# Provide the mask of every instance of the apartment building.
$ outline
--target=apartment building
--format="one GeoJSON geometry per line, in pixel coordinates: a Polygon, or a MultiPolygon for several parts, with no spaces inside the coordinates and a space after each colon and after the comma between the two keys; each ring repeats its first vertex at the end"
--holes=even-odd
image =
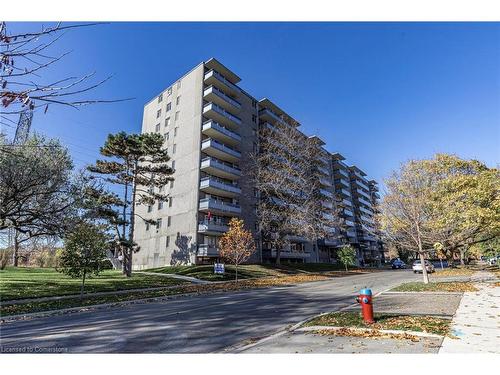
{"type": "MultiPolygon", "coordinates": [[[[146,104],[144,108],[142,132],[156,132],[162,134],[171,159],[175,180],[164,188],[170,199],[152,206],[137,206],[137,212],[141,217],[158,220],[158,225],[150,225],[139,220],[136,226],[136,240],[141,249],[134,257],[133,268],[138,269],[177,264],[211,263],[218,258],[218,241],[227,228],[228,221],[234,216],[243,218],[246,226],[255,235],[258,250],[250,262],[272,262],[277,253],[263,243],[257,230],[256,215],[257,193],[249,173],[251,155],[259,149],[258,126],[271,126],[280,120],[298,128],[300,124],[269,99],[257,100],[238,86],[241,78],[214,58],[198,65],[146,104]]],[[[364,173],[355,167],[344,165],[342,156],[326,151],[323,140],[313,137],[318,146],[318,168],[322,171],[321,182],[325,208],[332,207],[335,193],[345,194],[350,206],[343,211],[351,226],[345,235],[349,242],[357,246],[359,259],[376,253],[375,247],[376,239],[368,236],[376,196],[376,182],[366,180],[364,173]]],[[[341,243],[337,240],[324,239],[313,244],[298,236],[291,234],[289,247],[281,252],[282,261],[301,262],[335,261],[335,250],[341,243]]]]}

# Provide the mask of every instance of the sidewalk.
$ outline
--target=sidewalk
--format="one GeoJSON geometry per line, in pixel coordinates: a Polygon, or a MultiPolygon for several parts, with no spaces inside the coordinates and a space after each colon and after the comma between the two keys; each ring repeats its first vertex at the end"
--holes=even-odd
{"type": "MultiPolygon", "coordinates": [[[[483,283],[474,285],[480,290],[476,292],[466,292],[463,297],[453,319],[452,328],[452,332],[457,338],[445,338],[439,353],[495,353],[500,354],[500,347],[498,344],[500,341],[500,287],[495,287],[493,283],[483,283]]],[[[482,281],[486,279],[490,279],[492,275],[487,272],[479,272],[473,276],[473,281],[482,281]]]]}

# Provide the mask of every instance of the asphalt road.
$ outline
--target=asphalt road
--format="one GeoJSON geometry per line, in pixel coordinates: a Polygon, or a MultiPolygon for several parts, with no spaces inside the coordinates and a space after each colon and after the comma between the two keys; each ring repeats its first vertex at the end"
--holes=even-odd
{"type": "Polygon", "coordinates": [[[318,282],[300,284],[293,286],[249,290],[233,293],[226,293],[178,298],[160,302],[135,304],[107,309],[3,323],[0,327],[0,348],[3,353],[12,351],[83,353],[201,353],[222,352],[241,344],[266,336],[321,312],[332,311],[352,304],[357,291],[367,286],[377,293],[407,281],[418,279],[410,270],[390,270],[368,274],[357,275],[318,282]]]}

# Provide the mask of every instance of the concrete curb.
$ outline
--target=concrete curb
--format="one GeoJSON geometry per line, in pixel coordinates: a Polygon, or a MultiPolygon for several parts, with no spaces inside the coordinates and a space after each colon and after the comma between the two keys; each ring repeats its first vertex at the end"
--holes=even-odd
{"type": "Polygon", "coordinates": [[[413,336],[421,337],[438,338],[444,338],[444,336],[425,332],[412,331],[404,330],[392,330],[378,329],[355,327],[348,327],[326,326],[311,326],[309,327],[303,327],[296,330],[299,332],[308,332],[322,330],[332,330],[334,331],[343,329],[347,329],[358,332],[377,332],[391,334],[407,334],[413,336]]]}

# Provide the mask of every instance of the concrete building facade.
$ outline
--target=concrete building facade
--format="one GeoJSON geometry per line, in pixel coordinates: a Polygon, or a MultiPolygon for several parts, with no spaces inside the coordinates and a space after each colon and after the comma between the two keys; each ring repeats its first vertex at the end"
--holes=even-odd
{"type": "MultiPolygon", "coordinates": [[[[135,231],[135,238],[141,249],[134,257],[133,268],[140,269],[179,264],[210,263],[218,258],[217,244],[220,237],[227,229],[228,220],[235,216],[243,218],[246,226],[254,235],[258,242],[258,251],[249,262],[273,262],[273,251],[264,247],[257,232],[256,214],[257,192],[247,171],[252,153],[257,152],[259,144],[258,133],[259,126],[271,126],[275,122],[291,117],[268,99],[257,100],[239,87],[240,77],[213,58],[197,66],[145,105],[141,132],[155,132],[163,134],[174,171],[174,182],[163,188],[170,198],[153,206],[137,206],[137,213],[144,218],[158,220],[158,224],[154,226],[138,220],[135,231]]],[[[329,205],[336,193],[342,195],[346,208],[343,213],[349,229],[345,235],[347,240],[358,249],[358,258],[360,262],[373,258],[380,260],[383,253],[380,249],[381,243],[371,225],[377,197],[376,181],[366,181],[366,174],[356,167],[345,164],[340,154],[332,154],[323,148],[324,142],[318,138],[318,153],[322,175],[322,192],[325,196],[325,208],[329,205]]],[[[338,241],[323,240],[314,245],[297,236],[288,248],[281,251],[282,261],[309,262],[336,262],[335,250],[340,245],[338,241]]]]}

